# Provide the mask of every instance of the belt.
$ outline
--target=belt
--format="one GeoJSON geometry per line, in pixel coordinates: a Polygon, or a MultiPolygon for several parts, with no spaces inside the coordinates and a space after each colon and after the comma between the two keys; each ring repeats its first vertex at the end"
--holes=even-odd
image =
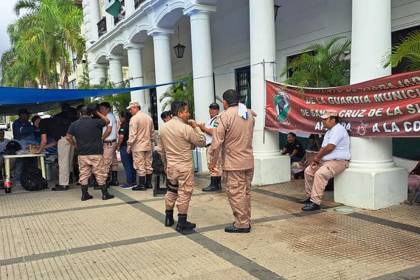
{"type": "Polygon", "coordinates": [[[115,140],[105,141],[102,142],[105,144],[111,144],[117,142],[116,138],[115,140]]]}

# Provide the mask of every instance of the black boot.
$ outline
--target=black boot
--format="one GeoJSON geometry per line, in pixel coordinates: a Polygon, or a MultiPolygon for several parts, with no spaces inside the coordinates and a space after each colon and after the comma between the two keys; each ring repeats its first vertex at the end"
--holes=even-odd
{"type": "Polygon", "coordinates": [[[148,189],[152,188],[152,174],[147,174],[146,177],[145,185],[146,189],[148,189]]]}
{"type": "Polygon", "coordinates": [[[131,189],[134,191],[144,191],[146,190],[145,183],[146,177],[142,176],[140,176],[139,179],[139,184],[131,189]]]}
{"type": "Polygon", "coordinates": [[[81,200],[81,201],[85,201],[93,198],[88,192],[88,185],[85,185],[81,186],[82,195],[81,200]]]}
{"type": "Polygon", "coordinates": [[[311,203],[310,199],[312,198],[309,197],[307,197],[299,201],[301,204],[307,204],[311,203]]]}
{"type": "Polygon", "coordinates": [[[166,213],[165,222],[165,226],[169,227],[173,225],[174,223],[173,212],[175,211],[171,210],[166,210],[165,213],[166,213]]]}
{"type": "Polygon", "coordinates": [[[221,180],[222,180],[221,176],[216,177],[217,179],[217,186],[219,191],[222,190],[221,180]]]}
{"type": "Polygon", "coordinates": [[[321,206],[312,202],[311,202],[307,204],[301,209],[304,211],[316,211],[322,209],[319,207],[321,206]]]}
{"type": "Polygon", "coordinates": [[[220,181],[221,183],[221,177],[211,177],[210,185],[202,189],[203,192],[212,192],[219,191],[221,188],[220,181]]]}
{"type": "Polygon", "coordinates": [[[175,230],[183,234],[192,232],[192,231],[196,226],[196,224],[191,222],[187,221],[187,214],[178,214],[178,222],[175,230]]]}
{"type": "Polygon", "coordinates": [[[114,198],[114,196],[110,194],[109,194],[107,189],[108,189],[106,185],[102,185],[101,187],[100,185],[102,192],[102,200],[106,200],[114,198]]]}
{"type": "Polygon", "coordinates": [[[94,190],[97,190],[101,188],[99,186],[94,175],[92,175],[89,180],[89,184],[92,188],[93,187],[94,190]]]}
{"type": "Polygon", "coordinates": [[[118,177],[118,172],[116,171],[112,171],[111,174],[111,178],[110,183],[109,181],[110,186],[119,186],[118,177]]]}

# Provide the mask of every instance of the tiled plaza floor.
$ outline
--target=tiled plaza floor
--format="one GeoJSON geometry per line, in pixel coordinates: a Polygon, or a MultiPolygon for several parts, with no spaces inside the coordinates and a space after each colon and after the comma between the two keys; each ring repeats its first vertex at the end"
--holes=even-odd
{"type": "Polygon", "coordinates": [[[354,209],[348,212],[336,211],[341,207],[333,202],[333,193],[327,192],[323,210],[310,213],[302,213],[298,201],[303,195],[303,185],[301,181],[263,187],[253,190],[252,197],[253,228],[251,234],[235,235],[224,233],[223,228],[233,220],[225,193],[203,193],[199,190],[209,182],[204,178],[197,178],[197,184],[191,205],[189,219],[198,225],[196,233],[185,236],[178,234],[174,229],[163,227],[164,206],[162,197],[153,197],[151,191],[137,192],[115,188],[110,191],[117,197],[107,201],[100,200],[100,192],[92,190],[95,199],[85,202],[80,202],[80,191],[76,185],[66,192],[43,191],[30,193],[16,188],[11,195],[0,192],[0,279],[235,279],[420,279],[420,205],[401,205],[377,211],[354,209]]]}

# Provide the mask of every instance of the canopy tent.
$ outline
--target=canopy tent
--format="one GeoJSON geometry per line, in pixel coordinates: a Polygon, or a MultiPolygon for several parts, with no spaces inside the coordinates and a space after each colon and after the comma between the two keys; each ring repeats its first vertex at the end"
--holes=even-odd
{"type": "Polygon", "coordinates": [[[59,104],[65,102],[71,103],[71,102],[91,97],[97,97],[131,92],[132,91],[143,90],[162,86],[171,85],[177,82],[154,85],[148,85],[139,87],[127,88],[103,89],[50,89],[28,88],[0,87],[0,115],[15,115],[19,109],[24,108],[28,109],[31,112],[39,112],[48,110],[54,108],[59,104]]]}

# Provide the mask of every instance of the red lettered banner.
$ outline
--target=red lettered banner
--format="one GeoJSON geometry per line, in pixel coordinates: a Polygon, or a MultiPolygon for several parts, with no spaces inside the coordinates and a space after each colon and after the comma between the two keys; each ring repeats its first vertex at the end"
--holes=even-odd
{"type": "Polygon", "coordinates": [[[352,136],[361,137],[420,137],[420,71],[414,71],[385,77],[349,86],[317,89],[309,88],[299,88],[267,81],[266,86],[266,111],[265,126],[268,130],[286,132],[320,133],[324,131],[321,116],[325,110],[335,110],[339,112],[341,124],[345,126],[352,136]]]}

